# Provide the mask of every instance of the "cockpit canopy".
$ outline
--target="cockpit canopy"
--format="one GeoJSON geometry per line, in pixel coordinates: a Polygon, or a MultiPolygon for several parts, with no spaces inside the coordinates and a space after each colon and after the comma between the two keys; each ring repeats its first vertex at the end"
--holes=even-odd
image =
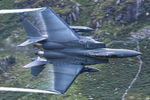
{"type": "Polygon", "coordinates": [[[84,37],[80,36],[80,43],[83,43],[84,44],[86,49],[91,49],[102,48],[106,48],[106,46],[104,42],[95,41],[95,40],[90,37],[84,37]]]}

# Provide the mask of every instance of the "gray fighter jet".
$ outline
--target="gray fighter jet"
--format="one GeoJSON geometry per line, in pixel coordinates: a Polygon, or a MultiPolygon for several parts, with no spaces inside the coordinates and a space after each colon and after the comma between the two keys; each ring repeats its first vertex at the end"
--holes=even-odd
{"type": "Polygon", "coordinates": [[[28,37],[28,40],[17,46],[26,46],[30,44],[34,44],[36,46],[41,45],[43,49],[43,51],[39,51],[36,53],[39,57],[32,62],[23,67],[27,68],[31,68],[31,74],[35,76],[38,76],[42,71],[45,67],[44,66],[48,63],[50,63],[54,65],[52,66],[48,66],[50,67],[50,71],[55,76],[51,80],[53,84],[50,87],[52,91],[56,91],[58,93],[65,93],[77,76],[82,73],[87,72],[94,72],[98,71],[98,69],[90,67],[84,67],[87,65],[91,65],[104,63],[108,63],[108,59],[111,58],[117,58],[132,57],[140,55],[141,53],[136,51],[124,49],[112,49],[106,48],[106,47],[105,43],[97,41],[96,41],[90,37],[84,36],[78,36],[77,32],[88,32],[93,30],[92,28],[81,26],[69,26],[53,11],[50,8],[44,7],[40,8],[25,9],[5,10],[0,10],[0,14],[16,13],[20,13],[21,17],[21,20],[28,37]]]}

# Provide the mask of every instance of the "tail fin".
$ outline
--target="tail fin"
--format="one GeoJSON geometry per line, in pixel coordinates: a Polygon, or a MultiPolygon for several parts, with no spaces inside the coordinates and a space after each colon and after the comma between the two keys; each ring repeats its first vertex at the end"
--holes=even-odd
{"type": "Polygon", "coordinates": [[[31,73],[33,76],[37,76],[41,73],[39,72],[42,72],[45,67],[42,65],[41,66],[33,67],[31,69],[31,73]]]}
{"type": "Polygon", "coordinates": [[[45,68],[44,65],[47,64],[47,60],[43,59],[39,57],[37,59],[30,63],[24,66],[26,68],[31,68],[31,74],[34,76],[38,76],[40,73],[40,71],[41,73],[44,68],[45,68]]]}
{"type": "Polygon", "coordinates": [[[33,26],[28,20],[24,19],[22,23],[23,23],[24,28],[29,38],[32,37],[42,37],[42,36],[36,27],[33,26]]]}
{"type": "Polygon", "coordinates": [[[46,36],[42,36],[36,27],[33,26],[28,20],[24,19],[23,21],[23,25],[25,30],[27,34],[29,39],[23,43],[17,46],[26,46],[26,45],[38,42],[48,39],[47,38],[46,36]]]}

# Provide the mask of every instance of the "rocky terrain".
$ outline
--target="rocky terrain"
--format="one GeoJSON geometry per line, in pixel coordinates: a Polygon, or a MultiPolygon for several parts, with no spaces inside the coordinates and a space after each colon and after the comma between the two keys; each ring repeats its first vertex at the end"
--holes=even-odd
{"type": "MultiPolygon", "coordinates": [[[[0,9],[25,8],[41,7],[45,6],[50,7],[56,12],[70,25],[80,25],[92,27],[96,30],[91,33],[86,33],[81,35],[86,35],[91,36],[97,40],[105,42],[107,45],[107,47],[114,48],[118,48],[131,49],[139,51],[143,54],[141,56],[133,58],[117,59],[111,59],[109,64],[95,65],[93,66],[100,69],[100,71],[96,73],[85,74],[79,76],[75,81],[69,90],[63,95],[54,95],[40,94],[22,93],[0,92],[0,100],[53,100],[150,100],[150,47],[150,0],[0,0],[0,9]]],[[[32,45],[24,48],[18,48],[17,45],[21,43],[26,39],[26,35],[24,30],[19,19],[19,17],[16,13],[15,15],[0,15],[0,80],[0,86],[23,87],[28,87],[36,85],[40,87],[40,83],[44,75],[45,74],[41,74],[41,76],[35,79],[30,74],[30,70],[21,67],[27,64],[27,63],[31,62],[31,58],[35,57],[34,52],[32,45]]]]}

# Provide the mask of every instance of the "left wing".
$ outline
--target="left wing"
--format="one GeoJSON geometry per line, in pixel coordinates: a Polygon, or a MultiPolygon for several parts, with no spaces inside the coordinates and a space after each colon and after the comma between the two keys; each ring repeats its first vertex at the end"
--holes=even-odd
{"type": "Polygon", "coordinates": [[[51,76],[49,76],[50,78],[49,89],[53,91],[57,91],[61,93],[65,93],[70,86],[73,82],[75,79],[80,73],[83,68],[83,66],[82,65],[66,64],[56,63],[58,64],[54,64],[54,66],[49,66],[49,68],[48,72],[49,72],[51,76]]]}
{"type": "MultiPolygon", "coordinates": [[[[45,7],[41,7],[43,8],[36,8],[20,9],[14,9],[4,10],[0,10],[0,14],[18,13],[21,13],[21,18],[26,31],[28,36],[30,36],[37,37],[38,33],[36,35],[36,30],[32,28],[31,27],[31,26],[38,29],[39,33],[43,36],[46,36],[46,39],[49,41],[62,42],[66,42],[75,40],[79,40],[79,38],[77,34],[60,18],[52,9],[45,7]],[[31,24],[33,25],[30,25],[31,24]],[[31,31],[33,32],[30,32],[31,31]],[[28,33],[29,32],[31,33],[28,33]]],[[[29,43],[28,42],[21,45],[19,46],[24,46],[31,43],[29,43]]],[[[40,41],[42,40],[39,40],[36,42],[40,41]]],[[[34,39],[33,42],[35,41],[34,39]]]]}

